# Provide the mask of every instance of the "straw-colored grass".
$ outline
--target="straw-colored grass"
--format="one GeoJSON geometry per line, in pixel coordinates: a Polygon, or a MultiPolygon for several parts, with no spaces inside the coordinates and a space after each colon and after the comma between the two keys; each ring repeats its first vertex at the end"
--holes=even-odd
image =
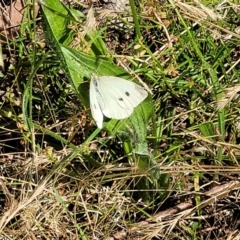
{"type": "Polygon", "coordinates": [[[239,97],[240,65],[239,4],[230,2],[168,1],[147,0],[141,1],[127,1],[128,5],[118,5],[118,12],[98,1],[78,3],[69,1],[48,0],[38,3],[15,0],[7,5],[1,4],[2,17],[0,27],[1,32],[0,71],[1,83],[0,87],[1,103],[0,142],[1,146],[0,171],[0,239],[118,239],[240,239],[239,222],[239,154],[239,97]],[[144,87],[150,95],[135,110],[131,117],[120,121],[105,118],[103,130],[97,129],[89,108],[89,83],[92,73],[99,75],[111,75],[133,80],[144,87]]]}

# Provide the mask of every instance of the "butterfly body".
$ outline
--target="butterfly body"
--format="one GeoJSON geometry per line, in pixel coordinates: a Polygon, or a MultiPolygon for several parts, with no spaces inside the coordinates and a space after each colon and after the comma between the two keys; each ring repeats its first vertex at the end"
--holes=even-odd
{"type": "Polygon", "coordinates": [[[100,77],[93,75],[91,79],[90,86],[90,106],[93,117],[97,124],[98,128],[102,128],[103,120],[103,115],[107,117],[120,120],[129,117],[133,112],[135,107],[139,105],[148,95],[146,90],[137,84],[118,77],[108,76],[104,76],[100,77]]]}

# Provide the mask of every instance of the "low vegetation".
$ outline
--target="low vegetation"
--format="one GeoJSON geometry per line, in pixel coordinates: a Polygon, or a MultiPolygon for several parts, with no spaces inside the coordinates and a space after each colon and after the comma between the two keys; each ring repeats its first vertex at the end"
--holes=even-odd
{"type": "Polygon", "coordinates": [[[136,1],[68,1],[50,0],[36,2],[15,0],[1,5],[1,46],[0,53],[1,101],[0,142],[1,146],[0,165],[0,239],[118,239],[240,239],[239,214],[239,192],[240,188],[239,173],[240,139],[239,134],[240,48],[240,4],[226,1],[201,2],[194,0],[189,2],[152,0],[136,1]],[[89,102],[89,84],[92,74],[99,76],[117,76],[137,83],[148,91],[148,96],[134,111],[130,117],[119,121],[115,119],[104,118],[103,129],[98,129],[92,117],[89,102]]]}

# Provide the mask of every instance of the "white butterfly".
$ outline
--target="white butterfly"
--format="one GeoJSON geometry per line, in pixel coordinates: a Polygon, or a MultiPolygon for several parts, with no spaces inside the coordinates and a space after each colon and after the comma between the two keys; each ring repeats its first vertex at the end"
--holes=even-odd
{"type": "Polygon", "coordinates": [[[92,116],[96,122],[98,128],[102,128],[103,124],[103,115],[109,118],[118,119],[123,119],[129,117],[133,112],[134,108],[140,104],[148,95],[146,90],[135,83],[123,79],[118,77],[109,76],[105,76],[99,77],[93,74],[91,79],[90,86],[90,105],[92,116]]]}

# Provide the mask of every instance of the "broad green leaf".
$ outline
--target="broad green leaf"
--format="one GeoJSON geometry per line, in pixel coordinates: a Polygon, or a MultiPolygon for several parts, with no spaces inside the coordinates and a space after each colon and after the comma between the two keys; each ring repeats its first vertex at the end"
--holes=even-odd
{"type": "MultiPolygon", "coordinates": [[[[89,82],[93,72],[99,76],[104,76],[104,75],[121,77],[127,79],[132,79],[132,77],[121,68],[113,64],[112,61],[102,59],[97,55],[102,54],[108,54],[107,49],[99,34],[99,32],[91,30],[89,34],[86,37],[91,45],[92,50],[89,54],[83,53],[71,47],[70,44],[72,40],[71,32],[68,28],[69,23],[74,20],[71,13],[69,15],[69,10],[58,1],[49,0],[46,5],[41,6],[49,39],[57,51],[56,52],[60,59],[64,70],[67,74],[73,88],[78,95],[84,105],[89,109],[89,82]]],[[[119,135],[123,140],[127,136],[133,143],[136,153],[145,155],[149,155],[146,141],[147,133],[147,125],[152,113],[152,106],[151,99],[149,96],[143,103],[136,107],[133,114],[128,118],[121,121],[111,120],[104,124],[105,129],[113,135],[119,134],[119,135]]],[[[75,15],[82,15],[75,12],[75,15]]]]}
{"type": "Polygon", "coordinates": [[[58,52],[58,47],[59,43],[66,44],[66,45],[70,44],[72,40],[71,31],[68,27],[70,23],[73,19],[66,8],[64,6],[60,1],[53,0],[49,0],[44,3],[41,4],[42,13],[44,24],[44,28],[46,29],[45,33],[46,33],[48,39],[56,49],[58,52]]]}

